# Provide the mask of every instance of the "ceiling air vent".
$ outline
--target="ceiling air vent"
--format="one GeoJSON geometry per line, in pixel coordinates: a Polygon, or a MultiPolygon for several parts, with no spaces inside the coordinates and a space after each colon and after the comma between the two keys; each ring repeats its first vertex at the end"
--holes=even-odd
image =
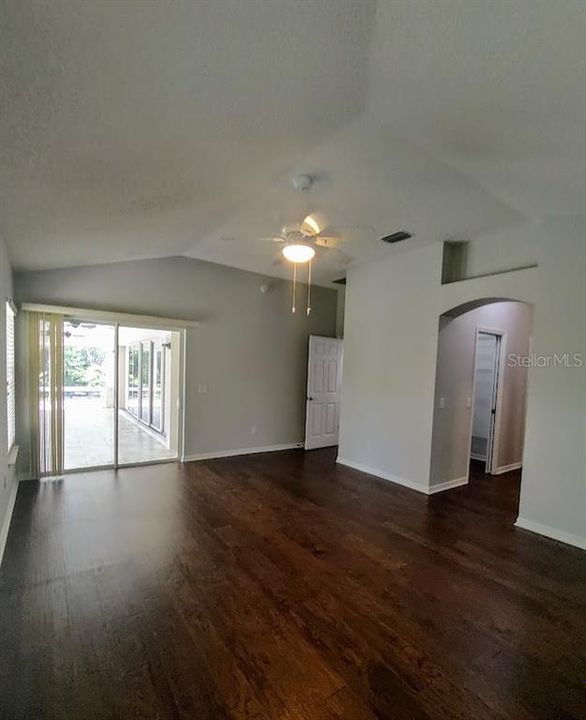
{"type": "Polygon", "coordinates": [[[387,243],[391,243],[389,244],[395,243],[406,240],[412,237],[412,235],[405,231],[401,230],[387,236],[381,238],[381,241],[387,243]]]}

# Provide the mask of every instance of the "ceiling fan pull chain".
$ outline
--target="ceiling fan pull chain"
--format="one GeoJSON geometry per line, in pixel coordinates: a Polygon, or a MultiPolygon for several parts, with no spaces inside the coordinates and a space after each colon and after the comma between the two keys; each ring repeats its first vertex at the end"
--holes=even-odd
{"type": "Polygon", "coordinates": [[[294,263],[293,268],[293,277],[292,300],[292,313],[295,314],[296,310],[295,306],[296,292],[296,287],[297,265],[298,264],[294,263]]]}
{"type": "Polygon", "coordinates": [[[308,265],[308,278],[307,301],[307,307],[306,312],[309,317],[311,310],[311,277],[312,265],[312,261],[310,258],[308,265]]]}

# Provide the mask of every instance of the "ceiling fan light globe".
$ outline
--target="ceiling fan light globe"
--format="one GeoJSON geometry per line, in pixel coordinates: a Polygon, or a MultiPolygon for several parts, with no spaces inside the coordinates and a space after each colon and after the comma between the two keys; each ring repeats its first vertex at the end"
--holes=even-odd
{"type": "Polygon", "coordinates": [[[300,264],[308,262],[315,256],[315,252],[314,248],[307,244],[289,244],[283,248],[282,253],[286,259],[293,263],[300,264]]]}

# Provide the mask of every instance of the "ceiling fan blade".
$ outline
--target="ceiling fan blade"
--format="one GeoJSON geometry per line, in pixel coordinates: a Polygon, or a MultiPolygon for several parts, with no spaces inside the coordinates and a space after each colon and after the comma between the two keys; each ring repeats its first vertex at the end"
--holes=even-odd
{"type": "Polygon", "coordinates": [[[309,237],[316,237],[323,230],[323,226],[320,226],[319,220],[312,214],[308,214],[302,221],[299,227],[301,232],[305,235],[309,237]]]}
{"type": "Polygon", "coordinates": [[[335,249],[343,242],[342,238],[334,236],[321,236],[321,235],[315,238],[314,242],[321,247],[335,249]]]}

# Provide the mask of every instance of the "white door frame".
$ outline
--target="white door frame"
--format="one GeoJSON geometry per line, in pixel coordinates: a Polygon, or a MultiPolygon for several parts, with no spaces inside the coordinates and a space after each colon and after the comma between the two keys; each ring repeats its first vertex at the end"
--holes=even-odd
{"type": "Polygon", "coordinates": [[[506,348],[507,332],[502,330],[483,326],[477,326],[475,332],[473,374],[473,383],[471,401],[471,409],[469,421],[467,477],[469,481],[474,413],[476,390],[476,376],[478,339],[480,334],[489,334],[497,337],[497,355],[495,365],[495,377],[493,389],[493,417],[487,445],[487,459],[485,465],[485,471],[489,474],[495,474],[497,466],[502,409],[504,364],[506,356],[506,348]]]}

